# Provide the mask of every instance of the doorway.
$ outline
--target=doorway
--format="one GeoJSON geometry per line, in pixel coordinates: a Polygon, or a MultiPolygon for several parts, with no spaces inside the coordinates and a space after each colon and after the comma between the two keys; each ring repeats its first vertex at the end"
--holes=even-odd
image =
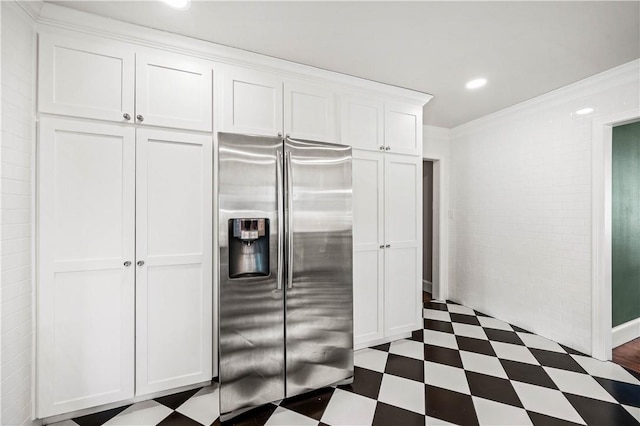
{"type": "Polygon", "coordinates": [[[433,217],[434,210],[433,208],[434,194],[433,171],[434,161],[423,160],[423,224],[423,236],[422,240],[423,244],[422,275],[423,291],[433,297],[433,232],[434,228],[433,217]]]}

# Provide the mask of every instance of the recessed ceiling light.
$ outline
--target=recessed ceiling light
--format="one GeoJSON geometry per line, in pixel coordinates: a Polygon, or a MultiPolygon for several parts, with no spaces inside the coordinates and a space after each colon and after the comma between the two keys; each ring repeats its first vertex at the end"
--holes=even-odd
{"type": "Polygon", "coordinates": [[[186,9],[190,6],[191,0],[161,0],[165,3],[172,7],[179,9],[186,9]]]}
{"type": "Polygon", "coordinates": [[[479,78],[470,81],[466,83],[466,88],[469,89],[476,89],[486,85],[487,81],[487,79],[483,78],[479,78]]]}
{"type": "Polygon", "coordinates": [[[588,107],[576,111],[575,114],[580,115],[586,115],[591,113],[594,112],[594,108],[588,107]]]}

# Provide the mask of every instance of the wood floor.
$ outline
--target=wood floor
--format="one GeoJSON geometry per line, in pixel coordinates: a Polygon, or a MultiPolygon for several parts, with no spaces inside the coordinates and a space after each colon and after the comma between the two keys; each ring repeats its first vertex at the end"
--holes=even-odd
{"type": "Polygon", "coordinates": [[[640,337],[625,344],[613,349],[613,362],[633,371],[640,373],[640,337]]]}

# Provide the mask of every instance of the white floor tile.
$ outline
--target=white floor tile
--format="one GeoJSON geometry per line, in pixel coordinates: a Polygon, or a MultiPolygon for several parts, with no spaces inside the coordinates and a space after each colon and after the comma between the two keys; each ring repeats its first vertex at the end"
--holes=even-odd
{"type": "Polygon", "coordinates": [[[354,355],[354,363],[356,366],[379,372],[384,372],[388,356],[387,352],[367,348],[360,350],[356,351],[354,355]]]}
{"type": "Polygon", "coordinates": [[[434,310],[430,309],[423,309],[423,316],[425,319],[429,319],[450,322],[451,320],[449,314],[447,311],[434,310]]]}
{"type": "Polygon", "coordinates": [[[491,344],[498,358],[527,363],[535,365],[539,365],[539,362],[537,360],[526,347],[519,345],[512,344],[500,342],[490,341],[491,344]]]}
{"type": "Polygon", "coordinates": [[[550,416],[585,425],[585,423],[578,413],[560,391],[555,390],[519,382],[513,381],[511,382],[525,409],[550,416]]]}
{"type": "Polygon", "coordinates": [[[455,313],[469,315],[476,315],[473,309],[470,308],[462,305],[448,304],[447,303],[448,311],[451,313],[455,313]]]}
{"type": "Polygon", "coordinates": [[[203,424],[211,424],[219,415],[219,389],[217,385],[212,385],[202,389],[175,410],[203,424]]]}
{"type": "Polygon", "coordinates": [[[411,358],[422,360],[424,359],[424,347],[423,343],[411,340],[403,339],[391,343],[389,351],[391,353],[411,358]]]}
{"type": "Polygon", "coordinates": [[[378,400],[386,403],[424,415],[425,413],[425,388],[423,383],[410,380],[387,374],[386,373],[383,377],[379,394],[378,400]]]}
{"type": "Polygon", "coordinates": [[[488,340],[488,338],[482,327],[468,324],[458,323],[452,323],[453,328],[456,335],[464,336],[479,339],[488,340]]]}
{"type": "Polygon", "coordinates": [[[618,403],[594,378],[588,375],[565,370],[548,367],[543,367],[547,373],[561,391],[613,403],[618,403]]]}
{"type": "Polygon", "coordinates": [[[153,400],[149,400],[138,403],[132,405],[105,423],[104,426],[110,426],[121,425],[125,426],[142,425],[155,425],[161,421],[173,412],[173,410],[153,400]]]}
{"type": "Polygon", "coordinates": [[[640,385],[640,381],[620,366],[611,362],[603,361],[588,357],[577,355],[571,355],[581,367],[590,374],[597,377],[607,378],[613,380],[638,385],[640,385]]]}
{"type": "Polygon", "coordinates": [[[321,419],[322,422],[336,426],[343,425],[371,425],[375,412],[376,404],[375,400],[336,388],[325,410],[321,419]]]}
{"type": "Polygon", "coordinates": [[[501,364],[497,358],[480,354],[464,351],[460,351],[460,355],[462,360],[463,366],[465,370],[507,379],[508,377],[501,364]]]}
{"type": "Polygon", "coordinates": [[[557,343],[543,337],[533,334],[526,333],[520,332],[516,332],[526,346],[533,348],[563,353],[567,352],[559,346],[557,343]]]}
{"type": "Polygon", "coordinates": [[[303,415],[279,406],[273,413],[269,418],[265,424],[265,426],[317,426],[318,422],[313,419],[303,415]]]}
{"type": "Polygon", "coordinates": [[[425,426],[456,426],[455,424],[447,422],[443,420],[426,416],[425,417],[425,426]]]}
{"type": "Polygon", "coordinates": [[[639,423],[640,421],[640,408],[624,405],[623,406],[639,423]]]}
{"type": "Polygon", "coordinates": [[[503,321],[494,318],[488,317],[478,317],[480,324],[484,327],[489,328],[509,331],[513,331],[512,327],[507,323],[503,321]]]}
{"type": "Polygon", "coordinates": [[[457,341],[454,334],[453,334],[426,329],[423,332],[423,339],[424,343],[436,346],[439,346],[457,350],[458,348],[457,341]]]}
{"type": "Polygon", "coordinates": [[[425,383],[438,387],[466,394],[471,394],[464,369],[462,369],[442,364],[426,361],[424,365],[425,373],[425,383]]]}
{"type": "Polygon", "coordinates": [[[508,426],[519,425],[533,425],[525,409],[520,408],[473,396],[473,400],[478,420],[481,425],[503,425],[508,426]]]}

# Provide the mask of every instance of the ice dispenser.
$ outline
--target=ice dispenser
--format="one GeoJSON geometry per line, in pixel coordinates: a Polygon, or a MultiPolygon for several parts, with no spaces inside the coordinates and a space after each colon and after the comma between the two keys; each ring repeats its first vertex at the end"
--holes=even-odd
{"type": "Polygon", "coordinates": [[[241,278],[263,276],[269,276],[269,219],[261,218],[235,218],[229,220],[229,278],[241,278]]]}

